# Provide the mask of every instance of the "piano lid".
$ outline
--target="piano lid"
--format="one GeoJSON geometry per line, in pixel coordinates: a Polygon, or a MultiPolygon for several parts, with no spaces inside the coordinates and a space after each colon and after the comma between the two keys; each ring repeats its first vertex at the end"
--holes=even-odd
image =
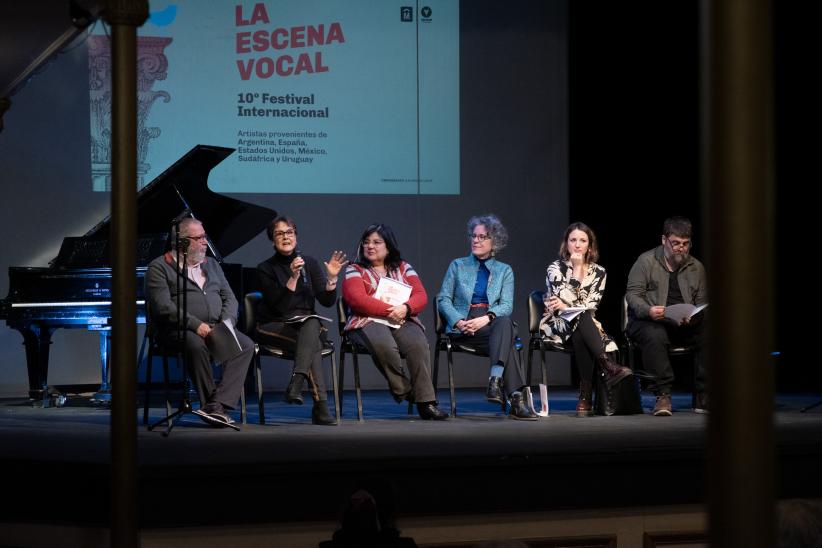
{"type": "MultiPolygon", "coordinates": [[[[137,237],[170,232],[173,221],[188,210],[193,217],[203,222],[210,240],[222,256],[228,255],[255,237],[277,215],[274,210],[225,196],[211,191],[207,186],[208,175],[213,168],[232,153],[236,149],[206,145],[197,145],[137,193],[137,237]]],[[[105,240],[109,239],[110,215],[82,236],[89,240],[105,240]]]]}

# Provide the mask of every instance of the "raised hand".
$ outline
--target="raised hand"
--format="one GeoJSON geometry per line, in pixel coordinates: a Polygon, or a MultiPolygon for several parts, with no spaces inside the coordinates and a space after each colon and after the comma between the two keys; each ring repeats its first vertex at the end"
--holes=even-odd
{"type": "Polygon", "coordinates": [[[335,251],[332,252],[331,256],[327,262],[323,262],[326,268],[328,278],[336,278],[341,270],[348,262],[346,259],[346,253],[342,251],[335,251]]]}

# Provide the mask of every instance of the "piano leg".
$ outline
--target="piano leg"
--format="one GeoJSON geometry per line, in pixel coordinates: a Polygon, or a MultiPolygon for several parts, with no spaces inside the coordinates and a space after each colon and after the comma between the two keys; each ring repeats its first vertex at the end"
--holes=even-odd
{"type": "Polygon", "coordinates": [[[29,381],[29,396],[34,406],[50,407],[50,396],[47,383],[49,349],[54,328],[31,324],[26,326],[16,328],[23,336],[25,348],[29,381]]]}
{"type": "Polygon", "coordinates": [[[111,329],[99,329],[100,343],[101,369],[101,385],[98,391],[91,398],[92,403],[106,406],[111,404],[111,389],[109,381],[110,377],[109,359],[111,340],[111,329]]]}

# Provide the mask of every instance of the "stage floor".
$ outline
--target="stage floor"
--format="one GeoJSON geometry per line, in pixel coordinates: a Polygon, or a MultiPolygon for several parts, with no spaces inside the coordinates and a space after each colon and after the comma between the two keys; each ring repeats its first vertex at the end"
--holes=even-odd
{"type": "MultiPolygon", "coordinates": [[[[458,390],[458,417],[442,422],[423,421],[394,402],[386,391],[364,392],[365,422],[357,422],[354,393],[346,393],[343,420],[340,426],[311,426],[310,405],[294,406],[281,402],[282,393],[266,394],[266,424],[259,426],[256,401],[248,401],[248,422],[240,432],[211,428],[193,414],[187,415],[167,438],[140,425],[138,431],[140,522],[143,527],[198,525],[214,521],[214,515],[197,510],[202,502],[218,504],[223,522],[246,523],[330,519],[337,517],[345,497],[358,486],[387,485],[395,498],[398,512],[408,515],[578,508],[582,507],[704,503],[707,417],[690,410],[690,394],[674,394],[674,417],[651,417],[652,396],[643,395],[644,415],[575,418],[576,391],[551,389],[550,416],[535,422],[508,420],[497,406],[485,402],[482,389],[458,390]],[[260,496],[271,501],[263,506],[235,502],[260,496]],[[181,499],[197,504],[174,504],[181,499]]],[[[20,487],[6,490],[4,520],[70,521],[91,524],[107,524],[109,507],[110,411],[90,405],[85,398],[73,397],[61,408],[34,408],[19,400],[0,400],[0,460],[6,484],[20,487]]],[[[774,403],[780,498],[822,497],[822,406],[803,414],[799,409],[822,398],[822,394],[780,395],[774,403]]],[[[152,422],[165,414],[160,400],[151,409],[152,422]]],[[[447,392],[440,390],[441,408],[448,409],[447,392]]],[[[135,411],[135,420],[141,421],[142,409],[135,411]]]]}

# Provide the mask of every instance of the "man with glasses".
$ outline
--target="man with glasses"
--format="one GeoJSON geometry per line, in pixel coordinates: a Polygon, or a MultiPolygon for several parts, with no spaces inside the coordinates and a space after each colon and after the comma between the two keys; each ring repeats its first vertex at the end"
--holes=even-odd
{"type": "Polygon", "coordinates": [[[679,324],[665,318],[665,307],[686,302],[697,306],[707,304],[707,289],[705,269],[701,262],[690,255],[692,228],[690,220],[684,217],[670,217],[664,221],[661,245],[640,255],[629,273],[627,285],[628,320],[627,333],[640,349],[644,368],[656,376],[651,388],[656,395],[656,402],[653,412],[654,416],[668,416],[672,415],[671,392],[674,376],[667,348],[672,344],[689,346],[693,349],[696,372],[696,382],[697,399],[694,412],[706,413],[708,408],[703,350],[706,336],[702,313],[684,320],[679,324]]]}
{"type": "Polygon", "coordinates": [[[186,275],[186,294],[185,347],[187,368],[200,398],[201,407],[193,412],[205,422],[213,426],[222,427],[234,421],[226,414],[226,409],[233,409],[239,399],[246,374],[253,355],[253,342],[236,329],[238,304],[219,264],[206,256],[208,242],[202,222],[186,217],[179,225],[179,247],[176,253],[172,250],[155,259],[149,264],[145,279],[151,328],[162,345],[172,345],[177,341],[178,297],[178,270],[186,275]],[[212,370],[213,357],[210,348],[215,348],[213,337],[225,336],[226,332],[221,327],[216,335],[211,333],[222,323],[228,323],[238,340],[228,342],[238,347],[228,353],[235,354],[223,362],[224,369],[221,381],[215,385],[212,370]]]}

